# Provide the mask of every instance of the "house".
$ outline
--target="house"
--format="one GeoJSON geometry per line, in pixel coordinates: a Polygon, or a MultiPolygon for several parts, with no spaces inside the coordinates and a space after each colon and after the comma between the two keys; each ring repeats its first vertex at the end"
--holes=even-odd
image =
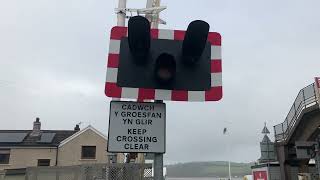
{"type": "Polygon", "coordinates": [[[95,163],[107,163],[109,160],[106,149],[107,145],[107,137],[103,134],[91,126],[89,126],[81,130],[78,125],[72,130],[41,130],[41,123],[38,117],[33,124],[33,130],[0,130],[0,170],[9,169],[16,169],[35,166],[66,166],[95,163]]]}

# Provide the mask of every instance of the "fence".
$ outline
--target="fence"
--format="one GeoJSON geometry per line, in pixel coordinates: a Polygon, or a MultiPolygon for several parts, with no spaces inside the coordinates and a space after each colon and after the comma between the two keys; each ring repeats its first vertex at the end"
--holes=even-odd
{"type": "Polygon", "coordinates": [[[315,87],[314,89],[315,84],[313,83],[304,88],[300,90],[293,104],[290,109],[288,114],[284,122],[275,126],[274,125],[275,137],[276,142],[278,142],[285,141],[291,132],[292,128],[294,127],[302,112],[307,108],[317,104],[317,100],[316,96],[315,87]]]}
{"type": "Polygon", "coordinates": [[[35,167],[27,168],[26,173],[26,180],[152,180],[152,164],[93,164],[91,165],[68,166],[58,167],[35,167]]]}
{"type": "Polygon", "coordinates": [[[20,168],[22,169],[12,169],[4,170],[0,170],[0,180],[25,180],[25,175],[26,169],[24,168],[20,168]]]}

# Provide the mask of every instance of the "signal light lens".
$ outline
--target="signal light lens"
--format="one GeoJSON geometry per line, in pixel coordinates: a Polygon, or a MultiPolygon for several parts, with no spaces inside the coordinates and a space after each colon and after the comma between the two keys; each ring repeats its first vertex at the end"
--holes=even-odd
{"type": "Polygon", "coordinates": [[[149,53],[151,36],[150,35],[150,25],[149,21],[145,17],[139,16],[134,16],[129,19],[128,24],[128,37],[129,47],[132,54],[135,60],[138,64],[144,63],[147,59],[147,57],[149,53]]]}
{"type": "Polygon", "coordinates": [[[192,22],[191,22],[188,27],[185,35],[182,47],[182,55],[183,61],[187,64],[192,65],[196,63],[200,58],[204,50],[206,44],[210,26],[207,22],[200,20],[196,20],[192,22]]]}
{"type": "Polygon", "coordinates": [[[176,72],[176,64],[174,56],[171,55],[167,53],[163,53],[159,55],[160,56],[156,59],[155,70],[155,77],[158,81],[159,82],[163,84],[169,83],[174,79],[176,72]]]}

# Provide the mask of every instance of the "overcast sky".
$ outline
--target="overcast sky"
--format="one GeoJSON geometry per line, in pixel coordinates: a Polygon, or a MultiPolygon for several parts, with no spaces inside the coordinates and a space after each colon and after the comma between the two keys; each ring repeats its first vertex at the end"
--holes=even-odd
{"type": "MultiPolygon", "coordinates": [[[[299,90],[312,82],[314,77],[319,75],[320,59],[319,47],[320,37],[320,0],[260,0],[199,0],[195,1],[175,0],[162,0],[161,4],[168,7],[160,15],[168,23],[159,27],[167,29],[185,29],[191,20],[202,19],[209,23],[212,31],[220,32],[223,39],[223,81],[224,97],[220,102],[196,103],[167,102],[167,151],[165,155],[165,163],[193,161],[228,160],[243,162],[255,161],[260,157],[259,142],[263,137],[261,131],[265,121],[273,134],[273,125],[280,123],[284,120],[299,90]],[[222,135],[223,127],[229,128],[229,137],[222,135]],[[227,148],[228,140],[232,144],[229,152],[227,148]]],[[[82,128],[90,124],[107,135],[109,103],[111,99],[104,96],[104,87],[110,28],[116,24],[116,17],[114,9],[117,5],[117,0],[0,0],[0,129],[31,129],[35,117],[41,117],[42,129],[73,129],[76,123],[83,122],[82,128]]],[[[128,0],[128,7],[144,8],[146,0],[128,0]]]]}

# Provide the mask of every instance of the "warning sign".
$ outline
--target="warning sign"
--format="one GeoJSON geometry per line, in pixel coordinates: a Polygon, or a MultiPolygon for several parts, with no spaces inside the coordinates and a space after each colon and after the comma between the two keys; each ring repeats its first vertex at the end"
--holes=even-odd
{"type": "Polygon", "coordinates": [[[253,174],[254,180],[268,180],[267,171],[254,171],[253,174]]]}
{"type": "Polygon", "coordinates": [[[140,103],[136,102],[112,101],[110,104],[109,125],[108,140],[108,152],[139,152],[165,153],[165,103],[154,103],[146,102],[140,103]]]}

